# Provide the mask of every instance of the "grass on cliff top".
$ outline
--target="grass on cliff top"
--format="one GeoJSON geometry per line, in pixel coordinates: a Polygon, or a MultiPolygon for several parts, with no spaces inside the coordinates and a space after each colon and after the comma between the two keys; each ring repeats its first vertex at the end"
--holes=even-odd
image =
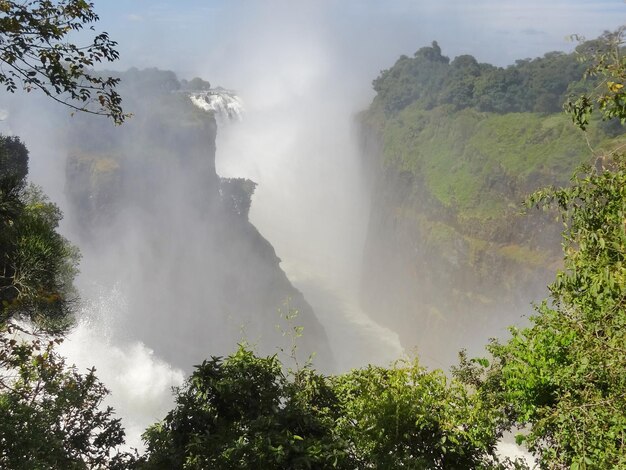
{"type": "MultiPolygon", "coordinates": [[[[470,109],[454,112],[444,107],[426,111],[418,106],[409,106],[395,118],[387,121],[383,131],[385,163],[399,170],[412,172],[424,183],[429,193],[446,206],[454,207],[467,216],[481,218],[497,217],[507,207],[518,206],[525,195],[534,189],[549,184],[566,184],[576,167],[581,163],[590,159],[591,153],[584,135],[573,126],[567,116],[560,114],[513,113],[500,115],[479,112],[470,109]]],[[[599,131],[589,137],[596,145],[607,138],[599,131]]]]}

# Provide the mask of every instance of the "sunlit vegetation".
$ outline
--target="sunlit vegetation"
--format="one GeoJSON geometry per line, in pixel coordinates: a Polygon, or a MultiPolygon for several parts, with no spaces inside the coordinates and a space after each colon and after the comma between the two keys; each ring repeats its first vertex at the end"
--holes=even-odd
{"type": "Polygon", "coordinates": [[[309,368],[286,372],[276,357],[258,357],[243,346],[228,358],[213,358],[198,366],[185,385],[176,391],[176,406],[163,421],[149,428],[143,436],[149,447],[138,468],[143,469],[187,468],[192,469],[220,468],[229,469],[286,469],[425,468],[434,469],[459,468],[500,468],[495,450],[501,416],[496,409],[483,406],[477,394],[472,394],[457,380],[448,378],[440,371],[429,372],[415,363],[402,361],[388,368],[371,367],[336,376],[326,377],[309,368]]]}
{"type": "MultiPolygon", "coordinates": [[[[489,336],[517,319],[518,312],[530,312],[528,298],[540,299],[555,269],[562,265],[559,250],[559,225],[552,214],[537,212],[522,214],[520,208],[526,196],[542,187],[567,185],[577,167],[624,145],[624,127],[618,119],[603,121],[600,114],[583,110],[580,95],[587,91],[591,102],[603,107],[620,101],[619,80],[610,77],[599,87],[602,76],[610,71],[593,68],[584,76],[594,54],[603,54],[607,63],[610,35],[580,44],[574,53],[549,53],[540,58],[520,61],[503,68],[480,63],[469,55],[447,59],[437,44],[419,49],[412,57],[402,57],[374,81],[377,94],[368,110],[360,115],[365,139],[375,140],[368,162],[377,178],[364,273],[364,304],[371,307],[371,314],[381,311],[380,321],[407,334],[404,341],[424,344],[425,351],[437,351],[439,334],[456,339],[459,348],[466,330],[492,326],[489,336]],[[562,112],[563,103],[569,100],[572,112],[590,124],[584,134],[572,124],[572,116],[562,112]],[[452,295],[441,294],[435,286],[454,285],[452,295]],[[379,278],[396,280],[380,288],[379,278]],[[431,333],[423,334],[425,321],[431,333]],[[492,319],[500,319],[499,325],[494,327],[492,319]],[[432,311],[439,312],[435,319],[428,313],[432,311]]],[[[445,359],[450,364],[454,359],[451,355],[445,359]]]]}
{"type": "Polygon", "coordinates": [[[463,55],[451,60],[443,54],[438,44],[434,41],[431,46],[419,49],[413,57],[401,56],[393,67],[383,72],[372,84],[378,94],[375,103],[383,108],[388,115],[394,115],[409,105],[418,102],[425,110],[449,103],[456,110],[471,108],[485,112],[505,113],[516,112],[559,112],[567,96],[575,90],[584,89],[584,84],[579,83],[586,66],[573,54],[552,51],[541,58],[518,60],[514,65],[504,68],[478,62],[472,55],[463,55]]]}

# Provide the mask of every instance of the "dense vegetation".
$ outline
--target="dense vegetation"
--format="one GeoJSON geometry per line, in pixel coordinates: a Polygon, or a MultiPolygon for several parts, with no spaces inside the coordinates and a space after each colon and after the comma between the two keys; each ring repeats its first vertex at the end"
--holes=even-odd
{"type": "MultiPolygon", "coordinates": [[[[452,61],[444,55],[436,41],[431,46],[419,49],[412,58],[404,55],[389,69],[385,71],[372,83],[377,95],[377,100],[387,114],[395,114],[417,101],[426,110],[441,105],[451,105],[455,110],[473,108],[479,111],[500,113],[521,112],[534,112],[547,113],[560,111],[563,103],[571,92],[578,92],[586,88],[586,84],[579,82],[586,67],[578,60],[576,55],[550,51],[541,58],[519,60],[513,65],[503,68],[479,62],[471,55],[458,56],[452,61]]],[[[580,46],[580,51],[595,47],[602,42],[594,41],[580,46]]]]}
{"type": "Polygon", "coordinates": [[[26,183],[28,167],[28,151],[18,138],[0,136],[0,213],[2,228],[0,239],[0,248],[2,255],[0,262],[0,296],[2,303],[0,314],[0,326],[5,324],[12,318],[27,319],[49,330],[61,330],[66,327],[71,305],[74,298],[72,283],[78,260],[78,252],[56,230],[61,217],[59,209],[47,200],[40,189],[26,183]]]}
{"type": "Polygon", "coordinates": [[[572,97],[594,88],[595,81],[582,79],[587,66],[582,58],[591,52],[604,51],[608,36],[581,44],[575,53],[550,52],[541,58],[520,60],[506,68],[480,63],[472,56],[460,56],[451,61],[443,55],[436,42],[417,51],[412,59],[404,55],[389,69],[383,71],[373,83],[377,95],[364,119],[371,129],[382,134],[385,165],[421,178],[426,186],[427,193],[444,207],[454,207],[466,218],[477,218],[482,222],[503,212],[511,204],[516,206],[524,195],[541,185],[555,183],[564,185],[576,167],[588,157],[588,141],[593,145],[608,145],[611,138],[621,135],[623,130],[619,122],[599,123],[585,136],[568,124],[569,119],[561,113],[564,103],[572,97]]]}
{"type": "MultiPolygon", "coordinates": [[[[436,44],[418,50],[414,57],[402,57],[373,82],[378,92],[369,109],[360,115],[365,152],[372,182],[372,205],[362,280],[362,303],[368,314],[399,332],[406,347],[420,346],[420,353],[430,365],[452,364],[455,360],[448,346],[464,347],[468,337],[500,336],[520,315],[531,313],[530,299],[541,299],[555,270],[562,265],[559,249],[560,228],[551,215],[540,213],[521,214],[520,206],[525,197],[543,186],[566,185],[579,164],[592,164],[598,156],[624,144],[624,128],[618,119],[602,121],[597,113],[589,115],[579,94],[596,90],[604,77],[592,71],[583,78],[590,63],[587,58],[607,54],[610,33],[599,39],[580,44],[572,54],[550,53],[541,58],[521,61],[504,68],[483,64],[466,55],[449,61],[436,44]],[[568,110],[589,124],[586,134],[579,131],[562,111],[564,101],[571,101],[568,110]],[[467,100],[452,99],[462,84],[467,84],[467,100]],[[552,90],[545,97],[539,90],[552,90]]],[[[619,89],[620,78],[604,78],[619,89]]]]}
{"type": "Polygon", "coordinates": [[[626,348],[626,163],[623,155],[619,155],[604,168],[598,170],[587,167],[574,176],[570,187],[536,192],[527,202],[531,205],[552,205],[558,208],[565,224],[563,239],[564,268],[550,286],[551,300],[540,305],[530,327],[522,330],[512,329],[513,338],[504,344],[493,344],[490,349],[496,360],[496,376],[501,388],[497,395],[512,411],[517,426],[529,426],[530,431],[523,439],[547,468],[563,466],[574,468],[623,468],[626,464],[626,348]]]}
{"type": "Polygon", "coordinates": [[[139,468],[152,469],[188,468],[192,469],[221,468],[225,469],[392,468],[499,468],[495,451],[500,413],[485,406],[458,381],[447,379],[441,371],[428,372],[416,363],[400,362],[389,368],[371,367],[335,377],[325,377],[308,368],[286,372],[275,356],[260,358],[243,346],[235,353],[227,358],[214,358],[199,365],[184,387],[176,391],[176,407],[163,421],[149,428],[144,436],[149,448],[139,468]]]}
{"type": "MultiPolygon", "coordinates": [[[[512,422],[519,427],[525,426],[528,432],[520,437],[538,457],[542,468],[600,469],[607,468],[623,468],[626,464],[626,380],[625,343],[626,301],[626,156],[618,151],[598,158],[594,167],[584,166],[573,176],[571,187],[543,189],[529,196],[527,206],[557,207],[564,224],[563,241],[564,267],[550,286],[551,300],[540,305],[530,327],[522,330],[512,329],[512,339],[503,344],[493,343],[489,349],[496,360],[488,379],[479,386],[486,395],[492,394],[496,401],[510,410],[512,422]]],[[[589,122],[585,115],[597,109],[603,119],[619,118],[623,123],[626,119],[625,96],[623,89],[624,65],[622,54],[623,37],[621,32],[606,37],[607,50],[595,54],[588,72],[600,78],[600,83],[593,92],[579,97],[576,103],[585,103],[581,113],[570,104],[574,121],[583,129],[589,122]]]]}

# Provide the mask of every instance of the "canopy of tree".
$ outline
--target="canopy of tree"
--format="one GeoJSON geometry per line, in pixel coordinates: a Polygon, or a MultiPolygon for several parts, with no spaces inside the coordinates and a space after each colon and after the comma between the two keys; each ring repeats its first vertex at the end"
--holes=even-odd
{"type": "Polygon", "coordinates": [[[383,71],[373,82],[374,89],[378,94],[376,99],[388,114],[394,114],[415,102],[419,102],[426,109],[445,104],[452,105],[455,109],[472,108],[482,111],[501,113],[514,112],[558,112],[569,94],[581,87],[580,80],[585,68],[576,55],[557,52],[549,52],[542,58],[518,60],[514,65],[504,68],[478,62],[472,55],[462,55],[451,61],[443,55],[437,43],[433,42],[432,46],[419,49],[413,57],[401,56],[391,68],[383,71]]]}
{"type": "Polygon", "coordinates": [[[13,326],[4,331],[0,337],[0,468],[13,470],[54,469],[82,470],[89,469],[128,469],[133,460],[132,455],[115,451],[116,447],[124,442],[124,432],[119,419],[114,418],[112,409],[102,403],[108,392],[104,386],[96,377],[93,369],[84,374],[79,373],[76,368],[66,366],[64,359],[55,352],[55,346],[61,341],[36,338],[24,342],[25,336],[16,336],[18,329],[13,326]]]}
{"type": "Polygon", "coordinates": [[[38,89],[54,100],[78,111],[108,116],[118,125],[126,118],[121,106],[121,97],[115,90],[118,79],[99,75],[91,70],[97,63],[115,61],[119,54],[115,49],[116,43],[104,32],[96,35],[90,44],[80,46],[68,41],[68,36],[99,20],[92,3],[82,0],[59,0],[55,2],[40,0],[19,1],[1,0],[0,5],[0,65],[0,84],[10,93],[21,87],[27,91],[38,89]]]}
{"type": "Polygon", "coordinates": [[[226,358],[214,358],[199,365],[184,387],[176,391],[176,406],[163,421],[151,427],[144,435],[148,448],[139,469],[332,469],[400,468],[433,469],[464,468],[500,468],[495,453],[499,415],[484,407],[457,381],[447,379],[441,371],[428,372],[415,363],[401,362],[390,368],[370,367],[340,376],[325,377],[308,368],[285,374],[276,356],[260,358],[243,346],[236,353],[226,358]]]}

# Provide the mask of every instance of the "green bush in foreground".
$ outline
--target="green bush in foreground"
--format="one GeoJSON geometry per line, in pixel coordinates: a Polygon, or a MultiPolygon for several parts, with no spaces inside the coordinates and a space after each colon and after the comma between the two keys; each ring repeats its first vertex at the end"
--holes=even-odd
{"type": "Polygon", "coordinates": [[[108,469],[113,470],[129,468],[133,459],[132,455],[118,452],[115,448],[124,443],[124,432],[119,419],[114,419],[112,408],[101,406],[108,391],[96,377],[94,368],[82,375],[73,367],[69,367],[54,349],[61,340],[47,340],[35,337],[25,337],[26,332],[12,326],[0,334],[0,468],[15,470],[66,470],[108,469]]]}
{"type": "Polygon", "coordinates": [[[571,188],[542,190],[530,198],[529,204],[558,206],[566,225],[564,236],[564,268],[550,287],[552,299],[539,305],[528,329],[512,329],[512,338],[506,343],[494,343],[488,348],[496,361],[479,388],[494,404],[508,410],[511,425],[528,430],[517,438],[539,457],[542,468],[602,469],[626,467],[626,160],[619,156],[609,171],[598,172],[589,168],[575,176],[571,188]]]}
{"type": "Polygon", "coordinates": [[[163,421],[150,427],[143,436],[148,449],[140,468],[145,469],[315,469],[396,468],[429,469],[506,468],[497,462],[495,451],[499,413],[484,407],[458,381],[447,379],[441,371],[428,372],[415,363],[401,362],[390,368],[371,367],[328,378],[308,369],[285,373],[276,356],[259,358],[247,348],[241,346],[236,353],[226,358],[214,358],[198,366],[185,385],[176,391],[176,406],[163,421]]]}

